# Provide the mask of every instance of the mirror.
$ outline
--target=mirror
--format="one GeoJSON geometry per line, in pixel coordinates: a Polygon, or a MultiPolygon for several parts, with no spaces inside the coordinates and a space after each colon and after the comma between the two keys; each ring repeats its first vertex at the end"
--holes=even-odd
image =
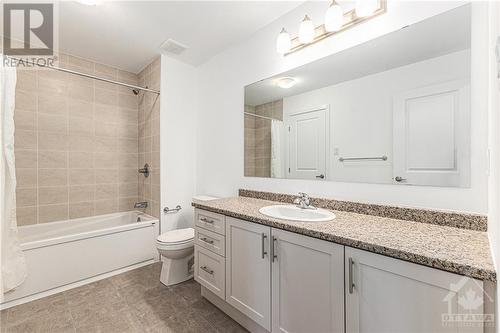
{"type": "Polygon", "coordinates": [[[322,181],[357,182],[441,186],[468,187],[470,180],[470,59],[471,22],[470,5],[465,5],[357,46],[245,87],[244,125],[245,137],[244,175],[250,177],[265,177],[299,179],[316,179],[322,181]]]}

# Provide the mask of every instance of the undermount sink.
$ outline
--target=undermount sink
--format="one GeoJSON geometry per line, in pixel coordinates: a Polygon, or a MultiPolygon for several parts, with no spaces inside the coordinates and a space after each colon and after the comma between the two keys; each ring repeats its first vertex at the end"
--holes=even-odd
{"type": "Polygon", "coordinates": [[[335,218],[335,214],[327,210],[321,209],[303,209],[298,207],[294,205],[274,205],[270,206],[262,207],[259,212],[267,216],[274,218],[281,219],[304,222],[324,222],[332,220],[335,218]]]}

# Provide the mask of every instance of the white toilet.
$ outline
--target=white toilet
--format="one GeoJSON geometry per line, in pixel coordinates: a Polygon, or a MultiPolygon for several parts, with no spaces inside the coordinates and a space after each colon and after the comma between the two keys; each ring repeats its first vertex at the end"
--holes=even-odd
{"type": "Polygon", "coordinates": [[[194,260],[193,256],[194,250],[194,228],[186,228],[184,229],[179,229],[166,232],[158,236],[156,243],[157,249],[161,256],[162,266],[160,281],[165,285],[171,285],[183,282],[193,277],[194,260]]]}

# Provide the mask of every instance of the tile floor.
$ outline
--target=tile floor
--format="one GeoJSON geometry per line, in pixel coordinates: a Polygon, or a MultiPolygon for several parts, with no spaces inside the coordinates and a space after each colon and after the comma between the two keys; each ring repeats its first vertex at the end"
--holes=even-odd
{"type": "Polygon", "coordinates": [[[20,332],[103,332],[107,333],[119,332],[247,332],[244,328],[200,296],[200,286],[192,280],[172,287],[167,287],[159,283],[160,265],[156,263],[87,285],[5,310],[0,312],[0,321],[1,333],[20,332]]]}

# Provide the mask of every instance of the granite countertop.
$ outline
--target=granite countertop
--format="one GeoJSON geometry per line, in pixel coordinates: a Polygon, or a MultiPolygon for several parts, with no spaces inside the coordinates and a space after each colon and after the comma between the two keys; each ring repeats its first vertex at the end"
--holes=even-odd
{"type": "Polygon", "coordinates": [[[283,203],[272,201],[243,197],[234,197],[207,201],[192,200],[194,207],[297,233],[380,254],[471,277],[496,282],[496,274],[491,255],[488,237],[486,232],[463,229],[453,227],[374,216],[334,210],[336,217],[333,221],[312,223],[289,221],[268,217],[258,212],[261,207],[283,203]]]}

